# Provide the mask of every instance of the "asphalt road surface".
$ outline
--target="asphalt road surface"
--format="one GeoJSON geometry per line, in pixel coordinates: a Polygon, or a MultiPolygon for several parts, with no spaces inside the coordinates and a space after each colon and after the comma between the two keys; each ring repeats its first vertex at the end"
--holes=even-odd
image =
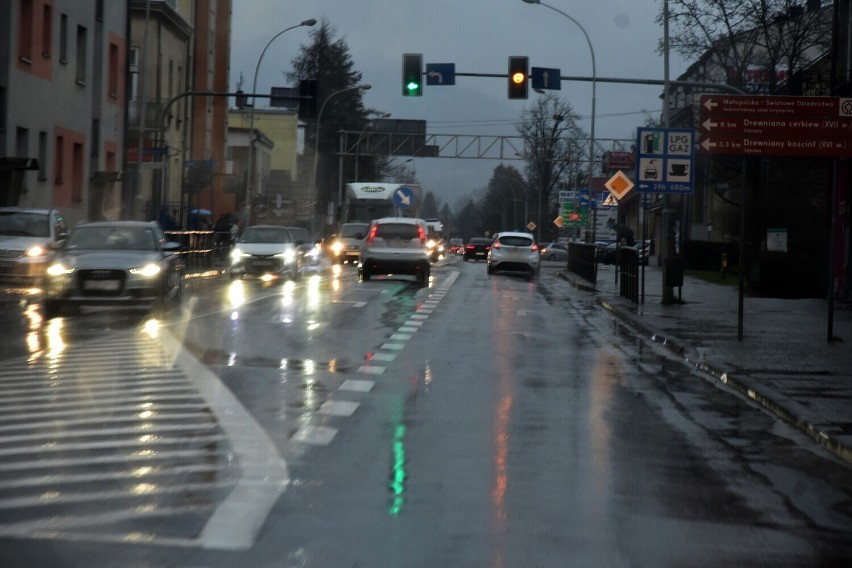
{"type": "Polygon", "coordinates": [[[224,278],[189,282],[182,310],[160,315],[95,309],[43,322],[38,305],[8,291],[0,308],[0,567],[264,567],[769,566],[849,566],[852,558],[852,477],[848,468],[804,436],[689,369],[666,352],[632,334],[580,292],[553,275],[562,266],[547,262],[537,280],[509,274],[487,275],[484,264],[454,258],[439,262],[426,289],[405,276],[359,282],[349,266],[289,282],[231,282],[224,278]]]}

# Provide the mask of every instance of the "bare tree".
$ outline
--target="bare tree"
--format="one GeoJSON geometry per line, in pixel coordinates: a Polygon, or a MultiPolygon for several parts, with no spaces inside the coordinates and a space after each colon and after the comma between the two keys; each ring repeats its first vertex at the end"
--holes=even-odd
{"type": "Polygon", "coordinates": [[[540,240],[544,213],[554,191],[565,179],[576,179],[576,172],[584,156],[583,141],[585,134],[577,124],[578,116],[574,113],[570,104],[554,96],[545,96],[538,99],[532,108],[525,110],[518,131],[524,141],[525,149],[525,173],[530,185],[537,194],[536,211],[537,234],[540,240]]]}
{"type": "Polygon", "coordinates": [[[820,8],[820,0],[810,0],[803,7],[801,0],[669,0],[669,18],[674,31],[669,40],[670,48],[687,58],[704,62],[706,79],[725,82],[747,92],[775,93],[780,79],[796,71],[820,55],[827,49],[829,40],[830,10],[820,8]]]}

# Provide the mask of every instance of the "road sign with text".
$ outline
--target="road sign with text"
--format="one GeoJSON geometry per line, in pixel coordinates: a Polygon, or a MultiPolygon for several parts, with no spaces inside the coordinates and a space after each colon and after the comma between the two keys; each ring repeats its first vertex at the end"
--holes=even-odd
{"type": "Polygon", "coordinates": [[[650,193],[688,194],[693,192],[694,181],[693,177],[696,133],[694,129],[654,128],[637,128],[637,153],[635,179],[637,192],[650,193]]]}
{"type": "Polygon", "coordinates": [[[852,98],[827,97],[751,96],[703,95],[700,102],[701,113],[699,151],[714,154],[819,157],[852,157],[852,98]]]}

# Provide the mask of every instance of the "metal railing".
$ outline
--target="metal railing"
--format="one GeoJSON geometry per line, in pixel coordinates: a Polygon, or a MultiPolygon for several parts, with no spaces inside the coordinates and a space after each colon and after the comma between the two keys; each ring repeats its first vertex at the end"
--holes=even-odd
{"type": "Polygon", "coordinates": [[[182,257],[186,268],[195,270],[213,268],[215,246],[214,245],[214,232],[209,230],[183,230],[179,231],[164,231],[168,240],[180,243],[181,247],[178,252],[182,257]]]}
{"type": "Polygon", "coordinates": [[[568,271],[578,275],[594,285],[596,282],[597,266],[596,259],[596,248],[594,244],[580,243],[571,242],[568,246],[568,263],[567,267],[568,271]]]}

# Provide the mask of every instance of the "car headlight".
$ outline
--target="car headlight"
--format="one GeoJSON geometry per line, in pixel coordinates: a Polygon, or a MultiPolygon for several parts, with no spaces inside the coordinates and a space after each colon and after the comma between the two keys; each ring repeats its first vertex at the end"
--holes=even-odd
{"type": "Polygon", "coordinates": [[[231,252],[230,254],[232,263],[236,263],[240,261],[243,257],[244,255],[242,251],[237,247],[235,247],[231,252]]]}
{"type": "Polygon", "coordinates": [[[161,266],[151,263],[139,268],[134,268],[129,271],[131,274],[138,275],[149,278],[155,276],[161,272],[161,266]]]}
{"type": "Polygon", "coordinates": [[[28,249],[25,254],[28,257],[37,257],[46,255],[48,251],[47,249],[39,245],[35,245],[28,249]]]}
{"type": "Polygon", "coordinates": [[[331,251],[336,255],[340,255],[344,247],[344,243],[340,241],[335,241],[331,246],[331,251]]]}
{"type": "Polygon", "coordinates": [[[50,276],[56,277],[59,276],[72,273],[75,269],[72,267],[68,267],[61,263],[58,262],[51,265],[47,268],[46,273],[50,276]]]}
{"type": "Polygon", "coordinates": [[[277,257],[284,259],[285,264],[291,263],[295,261],[295,252],[292,248],[281,253],[274,255],[277,257]]]}

